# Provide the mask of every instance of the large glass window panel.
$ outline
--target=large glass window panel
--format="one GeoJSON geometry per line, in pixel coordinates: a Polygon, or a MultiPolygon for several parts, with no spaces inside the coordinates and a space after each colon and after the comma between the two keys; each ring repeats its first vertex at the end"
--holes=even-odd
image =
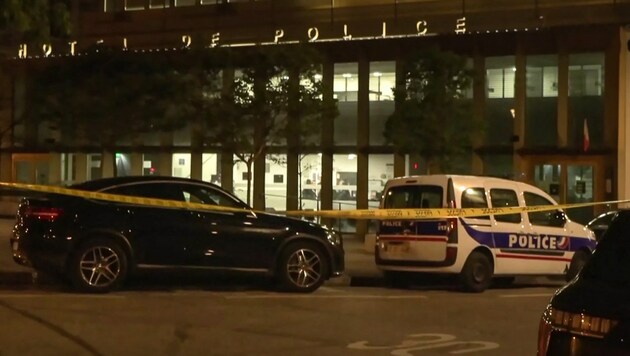
{"type": "Polygon", "coordinates": [[[116,153],[115,156],[116,172],[116,176],[121,177],[126,176],[130,176],[132,171],[131,155],[127,153],[116,153]]]}
{"type": "Polygon", "coordinates": [[[156,175],[159,171],[159,154],[153,153],[149,154],[144,154],[143,157],[143,165],[142,169],[143,175],[156,175]]]}
{"type": "Polygon", "coordinates": [[[286,183],[287,177],[287,158],[286,154],[273,154],[266,156],[265,189],[265,206],[267,210],[271,210],[282,211],[286,210],[286,205],[287,187],[286,183]]]}
{"type": "Polygon", "coordinates": [[[501,57],[489,57],[485,59],[486,75],[486,90],[485,113],[486,126],[484,144],[488,146],[513,146],[512,140],[514,127],[514,110],[515,60],[515,56],[503,56],[501,57]]]}
{"type": "Polygon", "coordinates": [[[573,146],[582,150],[604,146],[604,96],[604,80],[605,58],[603,53],[584,53],[569,55],[569,140],[573,146]],[[584,146],[584,141],[587,137],[589,142],[588,147],[584,146]]]}
{"type": "Polygon", "coordinates": [[[102,178],[102,172],[101,168],[102,162],[100,153],[93,154],[88,154],[87,156],[88,168],[87,175],[86,179],[89,180],[102,178]]]}
{"type": "Polygon", "coordinates": [[[175,0],[175,6],[177,7],[190,6],[194,6],[196,1],[197,0],[175,0]]]}
{"type": "Polygon", "coordinates": [[[335,145],[356,145],[357,139],[357,118],[358,70],[358,63],[336,63],[334,69],[334,96],[338,101],[339,116],[334,119],[334,141],[335,145]]]}
{"type": "Polygon", "coordinates": [[[219,174],[220,170],[219,159],[219,155],[214,153],[203,153],[202,156],[202,180],[210,182],[221,186],[221,175],[219,174]]]}
{"type": "Polygon", "coordinates": [[[525,145],[529,147],[555,147],[557,144],[557,79],[558,74],[557,69],[557,55],[535,55],[527,57],[526,76],[526,83],[527,87],[526,94],[525,131],[525,145]]]}
{"type": "Polygon", "coordinates": [[[233,161],[234,159],[233,174],[233,193],[238,197],[245,202],[249,202],[252,206],[253,198],[253,186],[254,168],[252,163],[251,171],[249,176],[251,180],[250,191],[250,200],[247,199],[247,191],[248,181],[247,166],[244,162],[240,161],[238,157],[234,154],[233,161]]]}
{"type": "Polygon", "coordinates": [[[369,156],[368,163],[368,204],[369,208],[378,208],[383,190],[386,182],[394,177],[394,156],[390,154],[373,154],[369,156]]]}
{"type": "Polygon", "coordinates": [[[320,206],[319,201],[321,186],[321,177],[322,173],[321,160],[321,154],[299,155],[299,165],[298,178],[300,186],[298,187],[299,191],[299,205],[302,210],[319,210],[320,206]]]}
{"type": "Polygon", "coordinates": [[[144,10],[145,8],[146,0],[125,0],[125,10],[127,11],[144,10]]]}
{"type": "Polygon", "coordinates": [[[177,153],[172,155],[172,176],[177,177],[190,178],[191,174],[191,153],[177,153]]]}
{"type": "Polygon", "coordinates": [[[386,141],[383,134],[387,119],[394,111],[394,100],[393,90],[395,86],[395,61],[389,61],[387,62],[370,62],[370,108],[369,112],[370,126],[370,134],[369,141],[371,145],[385,145],[386,141]]]}
{"type": "Polygon", "coordinates": [[[168,8],[170,5],[169,0],[150,0],[150,8],[168,8]]]}
{"type": "MultiPolygon", "coordinates": [[[[357,174],[357,156],[354,154],[335,154],[333,157],[333,189],[332,193],[333,201],[333,209],[338,210],[347,210],[356,209],[356,196],[357,174]]],[[[351,219],[340,219],[336,221],[336,227],[343,232],[355,232],[355,221],[351,219]]]]}

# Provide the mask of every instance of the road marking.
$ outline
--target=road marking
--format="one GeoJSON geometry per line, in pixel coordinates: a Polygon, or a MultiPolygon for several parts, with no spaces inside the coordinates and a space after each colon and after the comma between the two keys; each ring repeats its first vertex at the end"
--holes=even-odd
{"type": "Polygon", "coordinates": [[[413,356],[415,351],[444,348],[451,354],[476,353],[480,351],[491,350],[499,348],[500,344],[494,342],[484,341],[463,341],[455,340],[456,336],[448,334],[428,333],[410,334],[398,344],[392,345],[372,345],[366,340],[354,342],[347,345],[348,349],[368,351],[379,350],[392,350],[390,354],[396,356],[413,356]]]}
{"type": "Polygon", "coordinates": [[[553,296],[553,293],[539,293],[535,294],[513,294],[499,295],[499,297],[504,298],[519,298],[538,297],[549,297],[553,296]]]}
{"type": "Polygon", "coordinates": [[[291,295],[287,294],[260,294],[258,295],[226,295],[225,298],[230,299],[390,299],[388,300],[397,299],[426,299],[429,297],[422,295],[367,295],[345,294],[324,295],[312,294],[308,295],[300,294],[295,294],[291,295]]]}

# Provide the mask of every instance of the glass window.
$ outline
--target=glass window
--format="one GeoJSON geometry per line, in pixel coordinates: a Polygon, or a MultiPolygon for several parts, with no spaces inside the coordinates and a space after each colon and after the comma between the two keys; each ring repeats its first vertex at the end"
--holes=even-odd
{"type": "Polygon", "coordinates": [[[485,107],[486,133],[484,136],[484,144],[494,146],[513,146],[512,138],[514,134],[515,104],[514,100],[515,72],[515,56],[506,56],[504,57],[489,57],[485,59],[486,77],[486,96],[485,107]]]}
{"type": "Polygon", "coordinates": [[[98,153],[94,154],[88,154],[87,160],[88,164],[88,170],[86,179],[89,180],[102,178],[101,162],[101,154],[98,153]]]}
{"type": "MultiPolygon", "coordinates": [[[[332,193],[333,205],[333,209],[344,210],[356,209],[357,164],[357,156],[354,154],[335,154],[333,157],[333,189],[332,193]]],[[[351,219],[339,219],[337,222],[337,227],[340,231],[347,232],[355,232],[355,220],[351,219]]]]}
{"type": "Polygon", "coordinates": [[[198,185],[182,185],[183,195],[186,202],[216,205],[238,208],[242,208],[246,206],[246,204],[229,195],[217,190],[211,189],[198,185]]]}
{"type": "MultiPolygon", "coordinates": [[[[487,208],[488,206],[484,188],[468,188],[463,192],[461,202],[462,208],[487,208]]],[[[488,215],[483,216],[478,216],[473,218],[489,219],[488,215]]]]}
{"type": "Polygon", "coordinates": [[[115,156],[116,172],[116,176],[120,177],[125,176],[130,176],[132,171],[131,162],[131,155],[124,153],[116,153],[115,156]]]}
{"type": "Polygon", "coordinates": [[[190,178],[191,174],[191,153],[177,153],[172,155],[172,176],[177,177],[190,178]]]}
{"type": "MultiPolygon", "coordinates": [[[[509,207],[518,207],[519,205],[517,195],[515,191],[508,189],[490,189],[490,196],[492,207],[498,208],[509,207]]],[[[519,213],[511,214],[495,215],[495,220],[499,222],[517,223],[521,223],[521,214],[519,213]]]]}
{"type": "Polygon", "coordinates": [[[145,6],[146,0],[125,0],[125,10],[127,11],[144,10],[145,6]]]}
{"type": "MultiPolygon", "coordinates": [[[[552,211],[529,212],[528,216],[530,223],[534,225],[545,226],[556,226],[553,219],[549,218],[557,211],[552,211]]],[[[524,195],[526,206],[535,206],[554,205],[553,203],[544,197],[530,192],[525,192],[524,195]]]]}
{"type": "Polygon", "coordinates": [[[159,171],[158,167],[159,165],[159,154],[144,154],[143,157],[143,165],[142,169],[143,175],[156,175],[159,171]]]}
{"type": "Polygon", "coordinates": [[[252,163],[251,169],[250,176],[251,181],[250,192],[250,200],[247,199],[248,180],[247,171],[247,165],[242,161],[235,155],[233,157],[234,162],[233,171],[233,193],[240,199],[246,202],[253,202],[253,184],[254,168],[252,163]]]}
{"type": "Polygon", "coordinates": [[[515,65],[515,56],[505,56],[503,57],[488,57],[485,64],[486,70],[486,90],[487,98],[514,98],[515,78],[515,74],[516,70],[515,65]]]}
{"type": "Polygon", "coordinates": [[[105,189],[104,192],[115,194],[161,199],[180,201],[184,201],[184,197],[181,190],[179,189],[177,185],[169,183],[151,182],[147,183],[138,183],[121,186],[117,186],[110,189],[105,189]]]}
{"type": "Polygon", "coordinates": [[[265,208],[272,210],[286,210],[286,205],[287,187],[286,183],[287,167],[287,154],[273,154],[266,156],[265,190],[265,208]]]}
{"type": "Polygon", "coordinates": [[[304,210],[319,210],[319,200],[321,185],[321,176],[322,172],[321,163],[321,154],[299,155],[299,166],[298,177],[300,186],[299,189],[299,206],[304,210]]]}
{"type": "Polygon", "coordinates": [[[557,145],[557,108],[558,104],[557,97],[558,93],[557,90],[558,74],[557,63],[558,59],[557,55],[536,55],[527,57],[527,62],[526,73],[527,81],[525,123],[525,136],[524,141],[527,146],[549,146],[553,147],[557,145]],[[543,130],[539,129],[542,127],[546,128],[543,130]]]}
{"type": "Polygon", "coordinates": [[[202,156],[202,180],[213,183],[219,185],[221,184],[221,180],[220,169],[219,155],[214,153],[204,153],[202,156]]]}
{"type": "Polygon", "coordinates": [[[368,167],[368,208],[378,208],[380,203],[382,193],[386,182],[394,177],[394,156],[387,154],[373,154],[369,156],[368,167]]]}
{"type": "Polygon", "coordinates": [[[385,125],[388,117],[394,112],[394,100],[393,90],[395,86],[395,62],[391,61],[387,62],[370,62],[370,107],[369,114],[370,126],[369,133],[370,131],[369,143],[372,145],[385,145],[386,141],[383,133],[385,129],[385,125]]]}
{"type": "Polygon", "coordinates": [[[587,152],[590,148],[604,145],[604,99],[603,101],[605,58],[604,53],[583,53],[569,55],[569,140],[573,146],[587,152]]]}
{"type": "Polygon", "coordinates": [[[388,209],[425,208],[442,208],[443,194],[443,190],[441,186],[423,185],[407,185],[405,186],[398,186],[390,188],[386,193],[384,203],[384,207],[388,209]]]}
{"type": "Polygon", "coordinates": [[[334,67],[334,96],[338,101],[339,116],[334,119],[334,141],[335,145],[356,145],[357,141],[357,112],[358,108],[357,104],[358,94],[358,63],[337,63],[334,67]]]}
{"type": "Polygon", "coordinates": [[[177,7],[190,6],[194,6],[196,1],[197,0],[175,0],[175,6],[177,7]]]}
{"type": "Polygon", "coordinates": [[[149,8],[167,8],[171,5],[170,4],[169,0],[150,0],[149,6],[151,7],[149,8]]]}

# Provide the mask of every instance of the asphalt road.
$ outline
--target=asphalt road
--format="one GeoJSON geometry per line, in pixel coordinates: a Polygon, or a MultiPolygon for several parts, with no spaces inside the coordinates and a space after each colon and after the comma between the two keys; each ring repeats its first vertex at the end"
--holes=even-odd
{"type": "Polygon", "coordinates": [[[441,289],[425,290],[421,289],[401,290],[383,288],[339,287],[324,287],[313,294],[301,295],[278,293],[240,286],[214,290],[191,289],[153,290],[130,290],[103,295],[85,295],[49,290],[23,291],[0,290],[0,355],[320,355],[447,355],[451,354],[531,356],[535,354],[538,320],[554,289],[549,287],[492,289],[480,294],[467,294],[441,289]]]}

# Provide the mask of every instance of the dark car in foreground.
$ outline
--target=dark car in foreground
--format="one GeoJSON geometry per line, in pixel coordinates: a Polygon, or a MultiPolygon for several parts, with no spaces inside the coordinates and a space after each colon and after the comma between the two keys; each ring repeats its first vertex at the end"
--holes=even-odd
{"type": "Polygon", "coordinates": [[[313,292],[329,278],[341,275],[344,269],[344,255],[341,237],[327,228],[305,220],[255,211],[234,196],[215,185],[197,180],[168,177],[144,176],[108,178],[79,183],[68,188],[82,191],[171,200],[233,208],[229,211],[142,205],[137,203],[113,202],[59,194],[40,194],[24,198],[18,208],[17,219],[11,240],[14,261],[48,273],[53,272],[66,278],[78,290],[89,292],[106,292],[120,287],[128,276],[142,270],[157,269],[202,269],[251,273],[274,280],[280,290],[295,292],[313,292]]]}
{"type": "Polygon", "coordinates": [[[555,293],[543,314],[539,327],[538,348],[538,356],[560,356],[569,355],[573,356],[590,355],[630,355],[630,210],[620,210],[612,220],[610,225],[602,237],[593,255],[574,279],[555,293]]]}
{"type": "Polygon", "coordinates": [[[610,224],[612,219],[616,214],[618,210],[612,210],[607,212],[606,212],[599,215],[587,223],[586,227],[593,231],[595,234],[597,241],[599,241],[610,224]]]}

